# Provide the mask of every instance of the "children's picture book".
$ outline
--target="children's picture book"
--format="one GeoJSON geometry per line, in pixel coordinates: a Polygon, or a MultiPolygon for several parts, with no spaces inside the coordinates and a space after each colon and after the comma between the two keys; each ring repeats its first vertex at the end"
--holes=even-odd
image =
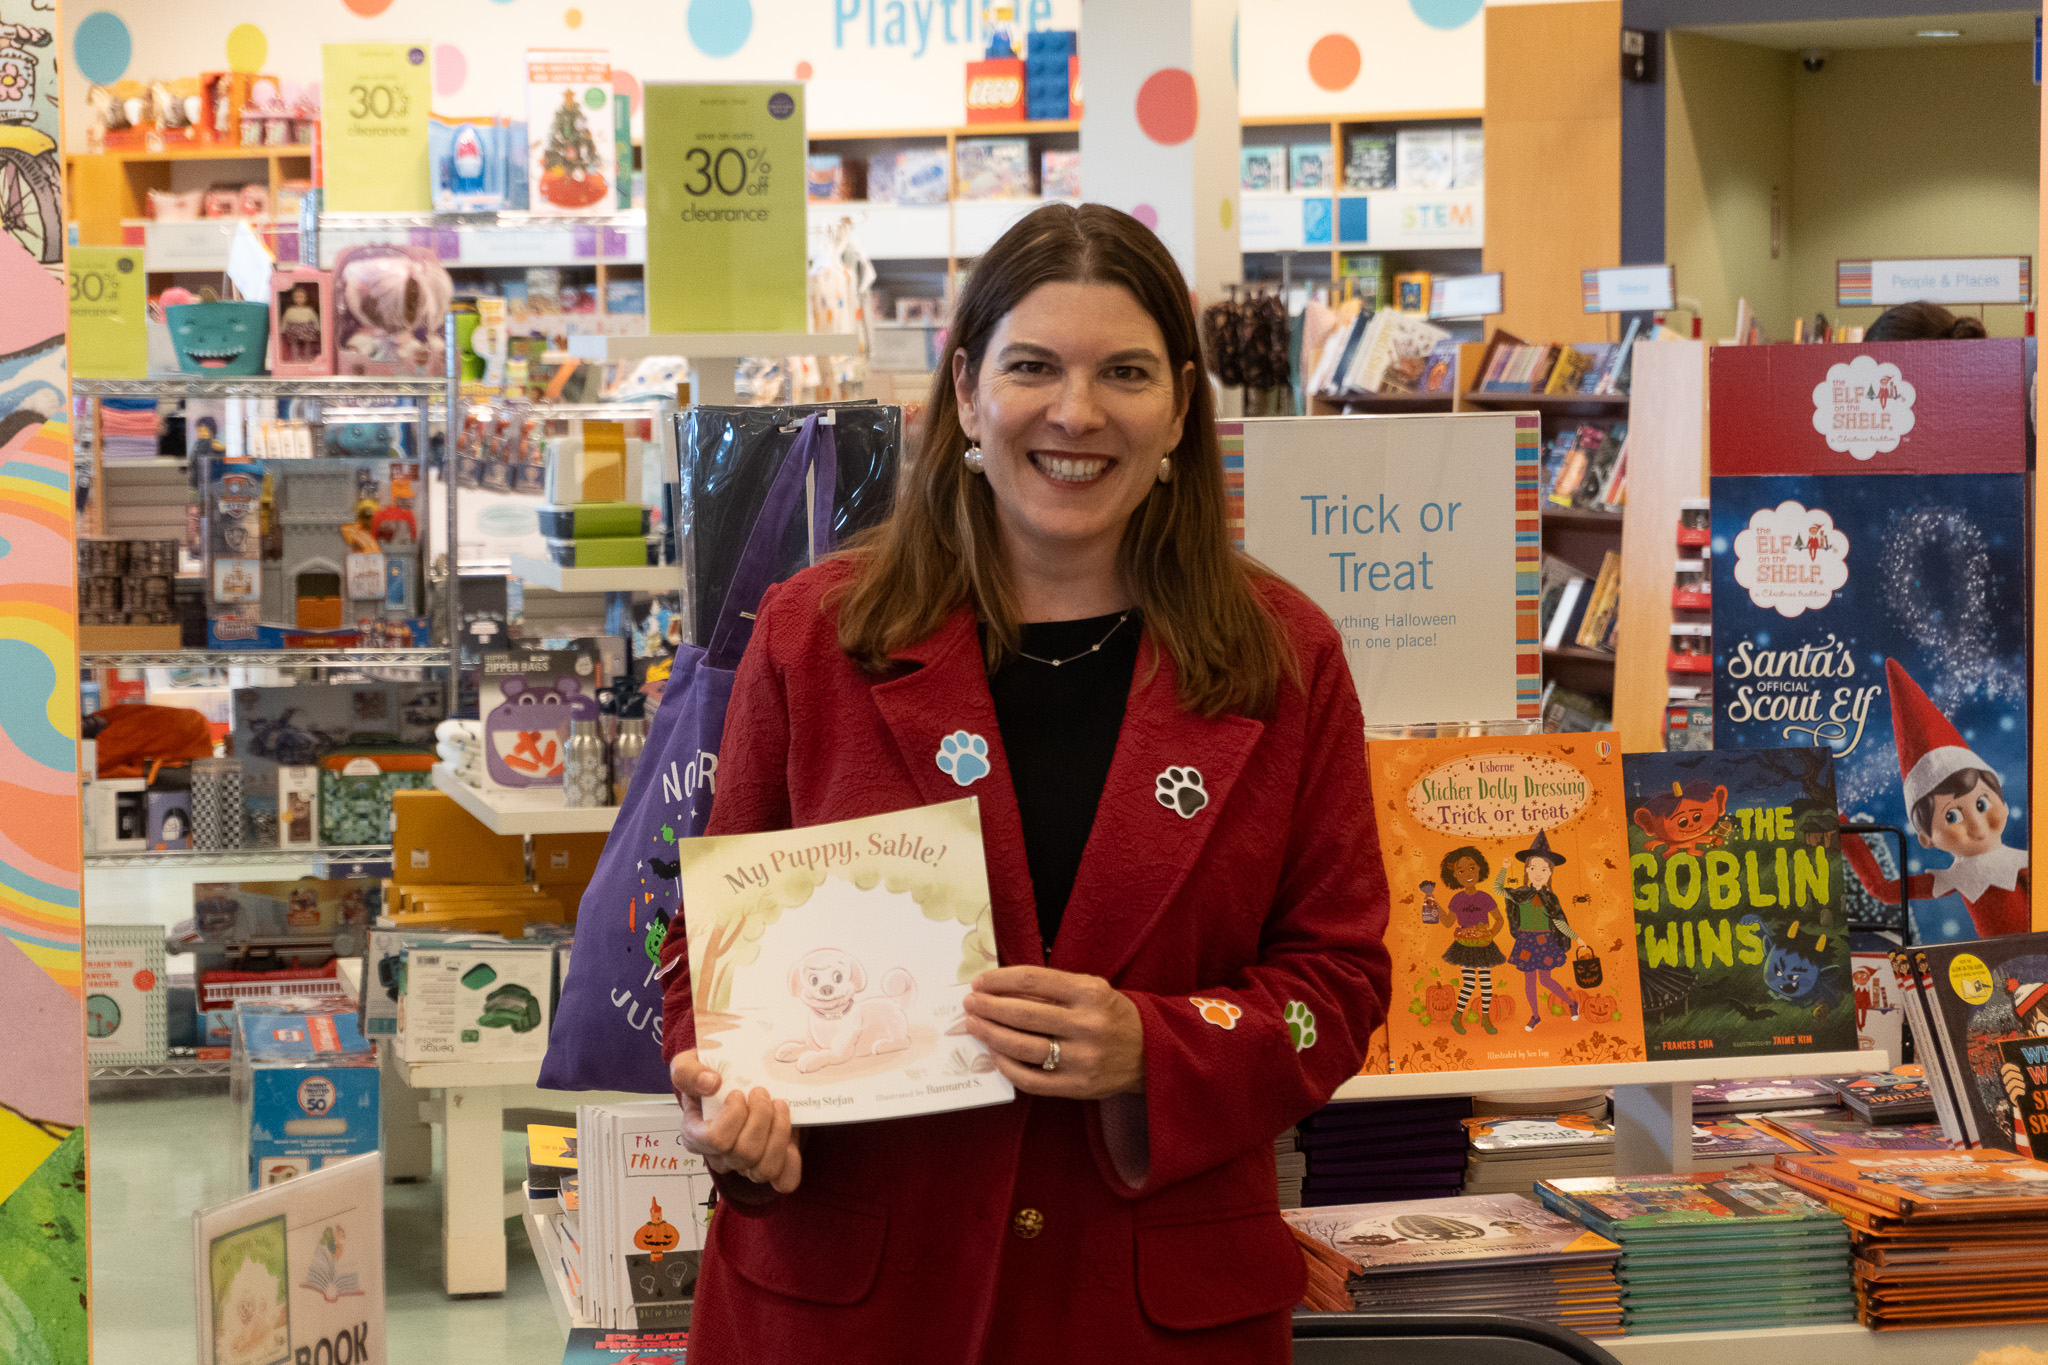
{"type": "Polygon", "coordinates": [[[347,1359],[367,1365],[386,1362],[382,1158],[374,1153],[326,1163],[320,1169],[193,1214],[193,1260],[199,1365],[294,1365],[302,1359],[347,1359]]]}
{"type": "Polygon", "coordinates": [[[1612,1263],[1621,1251],[1616,1243],[1518,1194],[1493,1195],[1286,1210],[1281,1214],[1296,1232],[1329,1247],[1353,1266],[1353,1275],[1394,1274],[1421,1269],[1508,1263],[1552,1265],[1612,1263]]]}
{"type": "Polygon", "coordinates": [[[1824,1153],[1883,1151],[1947,1151],[1954,1147],[1936,1124],[1903,1124],[1875,1125],[1825,1112],[1812,1113],[1793,1111],[1773,1114],[1757,1121],[1791,1137],[1804,1148],[1824,1153]]]}
{"type": "Polygon", "coordinates": [[[1704,1083],[1693,1087],[1693,1110],[1696,1115],[1763,1112],[1837,1105],[1840,1096],[1827,1081],[1818,1078],[1757,1079],[1704,1083]]]}
{"type": "Polygon", "coordinates": [[[1290,188],[1295,191],[1328,190],[1333,187],[1329,165],[1332,154],[1328,145],[1295,145],[1289,150],[1290,188]]]}
{"type": "MultiPolygon", "coordinates": [[[[984,1046],[966,1032],[963,1000],[974,977],[998,965],[977,799],[968,799],[799,830],[681,840],[676,846],[689,947],[698,1047],[704,1064],[725,1077],[720,1094],[760,1087],[788,1103],[798,1125],[865,1121],[1005,1103],[1015,1094],[984,1046]]],[[[706,1117],[716,1117],[719,1094],[705,1100],[706,1117]]]]}
{"type": "Polygon", "coordinates": [[[1865,1075],[1837,1078],[1831,1081],[1845,1105],[1868,1124],[1912,1123],[1935,1118],[1935,1110],[1931,1088],[1923,1075],[1879,1072],[1865,1075]]]}
{"type": "Polygon", "coordinates": [[[1379,836],[1390,885],[1392,915],[1386,938],[1394,973],[1388,1028],[1392,1069],[1398,1072],[1482,1069],[1642,1060],[1644,1055],[1628,892],[1628,841],[1622,830],[1621,757],[1611,738],[1594,735],[1373,741],[1369,748],[1379,836]]]}
{"type": "Polygon", "coordinates": [[[1488,1116],[1464,1120],[1472,1150],[1476,1153],[1540,1152],[1549,1153],[1609,1151],[1614,1143],[1611,1122],[1578,1114],[1563,1114],[1555,1118],[1541,1117],[1488,1116]]]}
{"type": "Polygon", "coordinates": [[[1983,1148],[1927,1154],[1872,1153],[1834,1154],[1794,1154],[1778,1157],[1778,1166],[1787,1174],[1907,1217],[2010,1213],[2048,1214],[2048,1165],[2007,1151],[1983,1148]]]}
{"type": "Polygon", "coordinates": [[[1918,951],[1925,965],[1921,989],[1942,1056],[1955,1082],[1957,1111],[1969,1142],[2013,1152],[2021,1149],[2016,1114],[2004,1074],[2005,1060],[1998,1045],[2008,1040],[2048,1040],[2048,931],[1960,943],[1934,945],[1918,951]]]}
{"type": "MultiPolygon", "coordinates": [[[[1902,1061],[1906,1024],[1905,1000],[1895,981],[1890,956],[1898,944],[1878,933],[1851,931],[1852,977],[1857,1021],[1858,1049],[1865,1052],[1883,1052],[1894,1067],[1902,1061]]],[[[1865,918],[1858,885],[1851,885],[1845,903],[1852,919],[1865,918]]]]}
{"type": "Polygon", "coordinates": [[[1288,188],[1288,149],[1283,146],[1244,147],[1241,151],[1241,189],[1251,192],[1285,192],[1288,188]]]}
{"type": "Polygon", "coordinates": [[[1450,130],[1424,129],[1403,129],[1396,134],[1397,164],[1397,187],[1403,190],[1441,191],[1451,189],[1455,182],[1455,133],[1450,130]]]}
{"type": "Polygon", "coordinates": [[[86,925],[84,970],[86,1054],[94,1066],[154,1065],[165,1062],[167,1043],[166,931],[159,925],[86,925]]]}
{"type": "Polygon", "coordinates": [[[1631,754],[1626,760],[1629,853],[1644,1005],[1645,1042],[1649,1057],[1855,1051],[1856,1037],[1831,754],[1824,748],[1631,754]]]}
{"type": "Polygon", "coordinates": [[[2048,1158],[2048,1036],[2003,1040],[1997,1045],[2001,1064],[1999,1077],[2008,1107],[2017,1150],[2022,1154],[2038,1159],[2048,1158]]]}
{"type": "MultiPolygon", "coordinates": [[[[1723,750],[1814,745],[1833,753],[1841,818],[1906,831],[1907,881],[1917,942],[1943,942],[2029,929],[2026,790],[2028,749],[2024,484],[2022,473],[1858,473],[1713,478],[1714,741],[1723,750]]],[[[1887,867],[1891,840],[1844,840],[1845,869],[1875,901],[1898,915],[1897,869],[1887,867]]]]}
{"type": "Polygon", "coordinates": [[[578,1327],[571,1329],[562,1365],[679,1365],[685,1357],[689,1334],[685,1329],[667,1328],[635,1331],[631,1330],[578,1327]]]}
{"type": "Polygon", "coordinates": [[[1351,191],[1392,189],[1396,181],[1396,139],[1392,133],[1356,133],[1346,137],[1346,159],[1344,171],[1344,189],[1351,191]]]}
{"type": "Polygon", "coordinates": [[[1689,1239],[1701,1236],[1765,1236],[1808,1229],[1838,1235],[1844,1233],[1838,1216],[1801,1191],[1761,1173],[1745,1171],[1733,1174],[1663,1175],[1599,1177],[1541,1181],[1536,1188],[1546,1206],[1582,1220],[1587,1226],[1628,1246],[1636,1239],[1657,1240],[1689,1239]]]}
{"type": "Polygon", "coordinates": [[[1717,1164],[1772,1157],[1781,1152],[1803,1150],[1797,1143],[1748,1118],[1734,1116],[1696,1122],[1693,1127],[1692,1159],[1697,1169],[1714,1169],[1717,1164]]]}
{"type": "Polygon", "coordinates": [[[687,1327],[690,1301],[708,1228],[712,1181],[702,1158],[683,1146],[680,1111],[671,1100],[579,1107],[575,1132],[578,1254],[582,1269],[583,1315],[599,1326],[630,1329],[687,1327]]]}
{"type": "Polygon", "coordinates": [[[616,121],[612,109],[612,72],[609,54],[603,50],[535,49],[526,53],[527,158],[532,210],[538,214],[571,214],[600,210],[613,189],[616,121]]]}

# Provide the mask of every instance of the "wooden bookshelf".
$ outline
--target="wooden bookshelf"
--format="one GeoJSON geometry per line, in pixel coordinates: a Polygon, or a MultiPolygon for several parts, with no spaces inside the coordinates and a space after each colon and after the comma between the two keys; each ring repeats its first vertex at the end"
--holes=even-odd
{"type": "Polygon", "coordinates": [[[70,221],[77,226],[80,243],[88,245],[120,245],[123,239],[122,221],[149,218],[149,190],[170,191],[176,165],[198,163],[255,163],[263,166],[273,205],[284,181],[311,179],[313,150],[309,145],[243,147],[216,143],[176,143],[155,151],[134,148],[66,156],[66,206],[70,221]]]}

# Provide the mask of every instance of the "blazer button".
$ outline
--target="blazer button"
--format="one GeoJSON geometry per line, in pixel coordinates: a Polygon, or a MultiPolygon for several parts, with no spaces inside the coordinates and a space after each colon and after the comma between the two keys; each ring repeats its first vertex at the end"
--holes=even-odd
{"type": "Polygon", "coordinates": [[[1044,1218],[1041,1212],[1035,1209],[1025,1208],[1017,1211],[1012,1218],[1012,1231],[1018,1238],[1027,1240],[1035,1238],[1044,1230],[1044,1218]]]}

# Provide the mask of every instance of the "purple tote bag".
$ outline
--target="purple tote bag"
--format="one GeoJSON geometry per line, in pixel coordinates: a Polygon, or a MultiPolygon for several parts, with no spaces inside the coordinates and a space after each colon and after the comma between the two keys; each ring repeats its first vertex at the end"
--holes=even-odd
{"type": "MultiPolygon", "coordinates": [[[[639,765],[578,913],[571,961],[539,1079],[542,1089],[673,1093],[661,1052],[662,982],[655,977],[662,941],[682,915],[675,841],[701,835],[710,817],[720,744],[735,673],[752,632],[754,615],[771,580],[783,531],[802,504],[808,483],[829,491],[836,485],[837,454],[832,427],[809,415],[773,483],[742,553],[709,645],[679,648],[639,765]]],[[[830,550],[832,505],[830,494],[816,498],[810,523],[813,556],[830,550]]]]}

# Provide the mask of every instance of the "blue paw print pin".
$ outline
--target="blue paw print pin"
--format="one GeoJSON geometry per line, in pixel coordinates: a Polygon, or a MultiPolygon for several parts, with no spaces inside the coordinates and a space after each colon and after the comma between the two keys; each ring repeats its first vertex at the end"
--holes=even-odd
{"type": "Polygon", "coordinates": [[[983,737],[959,730],[943,738],[936,757],[937,767],[961,786],[968,786],[989,773],[988,746],[983,737]]]}

